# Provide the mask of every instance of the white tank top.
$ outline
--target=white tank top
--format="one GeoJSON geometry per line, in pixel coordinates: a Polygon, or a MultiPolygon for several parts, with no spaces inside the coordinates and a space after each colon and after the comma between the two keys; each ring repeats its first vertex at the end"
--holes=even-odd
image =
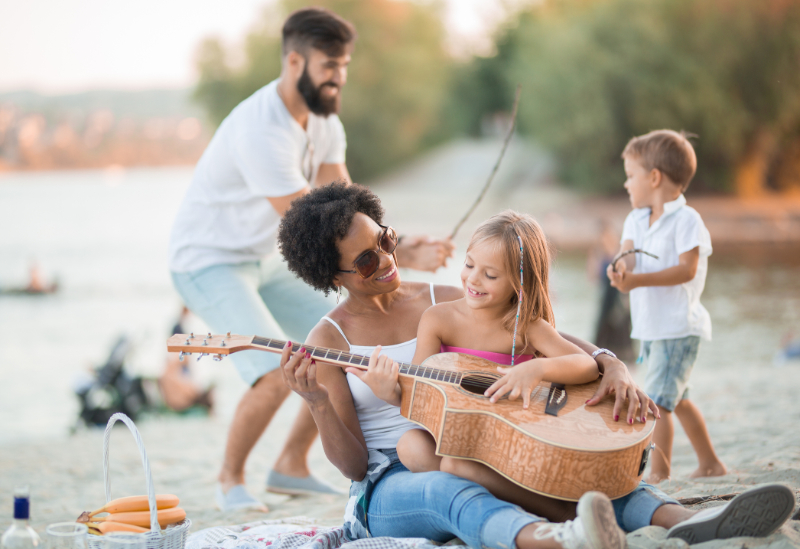
{"type": "MultiPolygon", "coordinates": [[[[400,408],[387,403],[375,396],[372,390],[356,376],[348,373],[346,377],[350,388],[360,425],[368,450],[375,449],[394,449],[401,435],[410,429],[421,428],[400,415],[400,408]]],[[[416,338],[406,342],[382,347],[382,353],[399,362],[411,363],[416,349],[416,338]]],[[[326,316],[322,318],[329,322],[337,329],[348,344],[350,352],[357,355],[370,356],[374,350],[376,346],[366,346],[350,344],[342,329],[334,320],[326,316]]],[[[431,303],[435,304],[434,286],[430,284],[431,303]]]]}

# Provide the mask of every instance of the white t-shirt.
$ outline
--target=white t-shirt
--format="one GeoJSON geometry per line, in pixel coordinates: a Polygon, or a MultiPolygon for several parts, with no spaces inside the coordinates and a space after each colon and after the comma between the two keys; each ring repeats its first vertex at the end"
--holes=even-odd
{"type": "Polygon", "coordinates": [[[262,259],[275,251],[275,238],[281,217],[266,198],[291,195],[314,181],[321,164],[339,164],[345,162],[346,139],[342,124],[336,114],[324,118],[310,113],[306,130],[292,117],[278,93],[276,79],[239,104],[222,122],[197,165],[190,186],[177,214],[170,240],[169,265],[172,272],[187,272],[218,264],[234,264],[262,259]]]}
{"type": "Polygon", "coordinates": [[[699,301],[704,288],[708,267],[708,257],[712,252],[710,235],[697,211],[686,205],[686,199],[682,194],[677,200],[664,204],[664,213],[653,225],[649,226],[650,208],[634,209],[625,220],[621,242],[632,239],[634,247],[656,255],[660,259],[655,259],[643,254],[635,254],[636,262],[634,273],[647,273],[660,271],[679,264],[679,255],[699,247],[699,260],[696,275],[691,281],[675,286],[654,286],[635,288],[630,293],[630,301],[632,321],[632,338],[647,341],[679,338],[692,335],[711,340],[711,316],[699,301]]]}

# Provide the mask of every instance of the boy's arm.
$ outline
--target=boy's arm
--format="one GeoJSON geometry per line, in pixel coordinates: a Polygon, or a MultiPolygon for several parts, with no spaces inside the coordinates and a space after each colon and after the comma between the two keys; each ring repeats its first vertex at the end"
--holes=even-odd
{"type": "Polygon", "coordinates": [[[625,293],[639,287],[656,286],[672,286],[682,284],[690,281],[695,277],[699,261],[699,246],[679,255],[679,264],[660,271],[649,273],[633,273],[625,271],[609,274],[612,286],[625,293]]]}

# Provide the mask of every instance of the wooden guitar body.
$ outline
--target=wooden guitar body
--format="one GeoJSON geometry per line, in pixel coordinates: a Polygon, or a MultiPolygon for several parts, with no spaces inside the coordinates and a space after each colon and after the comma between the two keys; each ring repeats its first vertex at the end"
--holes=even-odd
{"type": "MultiPolygon", "coordinates": [[[[419,377],[401,376],[402,400],[401,415],[426,428],[435,438],[437,455],[473,460],[485,464],[514,482],[537,493],[564,500],[577,501],[586,491],[597,490],[614,499],[629,494],[640,482],[648,456],[655,420],[649,413],[645,424],[637,422],[632,425],[613,421],[613,399],[607,398],[593,407],[584,404],[594,393],[600,381],[578,386],[566,386],[566,401],[555,417],[544,412],[551,390],[549,382],[534,389],[529,409],[522,409],[522,398],[512,401],[504,399],[493,404],[481,394],[476,394],[459,385],[419,377]]],[[[456,353],[444,353],[429,357],[422,366],[458,372],[467,380],[470,373],[497,376],[496,364],[477,357],[456,353]]]]}

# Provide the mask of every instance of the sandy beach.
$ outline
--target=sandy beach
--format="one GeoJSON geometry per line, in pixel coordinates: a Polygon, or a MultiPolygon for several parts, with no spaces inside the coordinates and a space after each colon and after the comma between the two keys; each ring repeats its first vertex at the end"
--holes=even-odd
{"type": "MultiPolygon", "coordinates": [[[[39,316],[30,311],[35,307],[15,300],[0,324],[7,341],[22,339],[41,325],[59,336],[45,345],[11,343],[1,365],[13,376],[5,392],[0,457],[0,517],[11,517],[11,493],[17,486],[30,484],[33,526],[41,533],[48,523],[75,519],[81,512],[103,506],[102,429],[81,430],[69,437],[64,427],[74,419],[74,404],[66,374],[86,367],[87,355],[96,363],[120,325],[156,320],[146,325],[155,344],[149,354],[163,361],[161,336],[178,304],[162,264],[156,264],[149,238],[167,238],[171,211],[150,216],[158,222],[141,242],[130,242],[126,252],[137,278],[112,287],[118,273],[105,263],[89,263],[66,281],[63,297],[39,304],[39,316]],[[46,397],[60,403],[55,414],[36,390],[41,380],[58,375],[59,395],[46,397]],[[86,304],[80,327],[67,326],[78,304],[86,304]]],[[[715,447],[730,471],[724,478],[688,479],[697,462],[683,431],[677,426],[672,480],[663,482],[659,488],[678,498],[736,493],[764,482],[783,482],[800,495],[800,362],[775,369],[770,360],[783,332],[798,326],[797,288],[791,268],[757,271],[728,266],[724,273],[714,263],[703,300],[713,316],[715,339],[702,352],[692,377],[691,397],[704,413],[715,447]]],[[[138,423],[152,467],[156,492],[178,494],[196,531],[211,526],[237,524],[268,518],[307,516],[329,526],[341,524],[346,496],[289,497],[264,492],[265,475],[278,455],[301,400],[294,395],[286,402],[255,449],[247,465],[247,487],[270,507],[270,513],[216,511],[212,498],[233,406],[244,387],[227,361],[214,368],[224,368],[218,416],[209,418],[153,417],[138,423]]],[[[377,189],[396,228],[446,235],[478,192],[495,159],[499,146],[464,143],[447,147],[398,174],[387,177],[377,189]],[[452,208],[440,210],[446,196],[452,208]]],[[[538,216],[549,233],[560,234],[565,247],[586,243],[597,220],[573,223],[592,209],[569,191],[547,182],[547,160],[522,146],[512,147],[492,191],[455,240],[462,251],[475,224],[505,207],[518,207],[538,216]]],[[[582,337],[591,337],[596,294],[585,278],[584,263],[558,259],[554,284],[555,304],[559,327],[582,337]]],[[[110,458],[112,497],[145,493],[142,460],[129,433],[122,425],[113,433],[110,458]]],[[[800,547],[800,521],[794,520],[765,540],[739,539],[703,544],[704,549],[723,547],[800,547]]],[[[652,527],[628,535],[630,547],[674,549],[684,546],[681,540],[666,541],[664,529],[652,527]]],[[[314,473],[346,491],[348,483],[326,459],[318,442],[311,451],[310,464],[314,473]]],[[[109,241],[129,238],[124,217],[109,235],[109,241]]],[[[621,222],[628,210],[623,201],[604,208],[621,222]]],[[[794,213],[779,219],[793,239],[797,227],[794,213]]],[[[428,278],[451,283],[455,268],[428,278]]],[[[126,186],[102,188],[123,198],[126,186]]],[[[164,184],[174,200],[180,199],[182,191],[164,184]]],[[[64,247],[54,240],[53,251],[64,247]]],[[[112,208],[107,215],[120,217],[112,208]]]]}

